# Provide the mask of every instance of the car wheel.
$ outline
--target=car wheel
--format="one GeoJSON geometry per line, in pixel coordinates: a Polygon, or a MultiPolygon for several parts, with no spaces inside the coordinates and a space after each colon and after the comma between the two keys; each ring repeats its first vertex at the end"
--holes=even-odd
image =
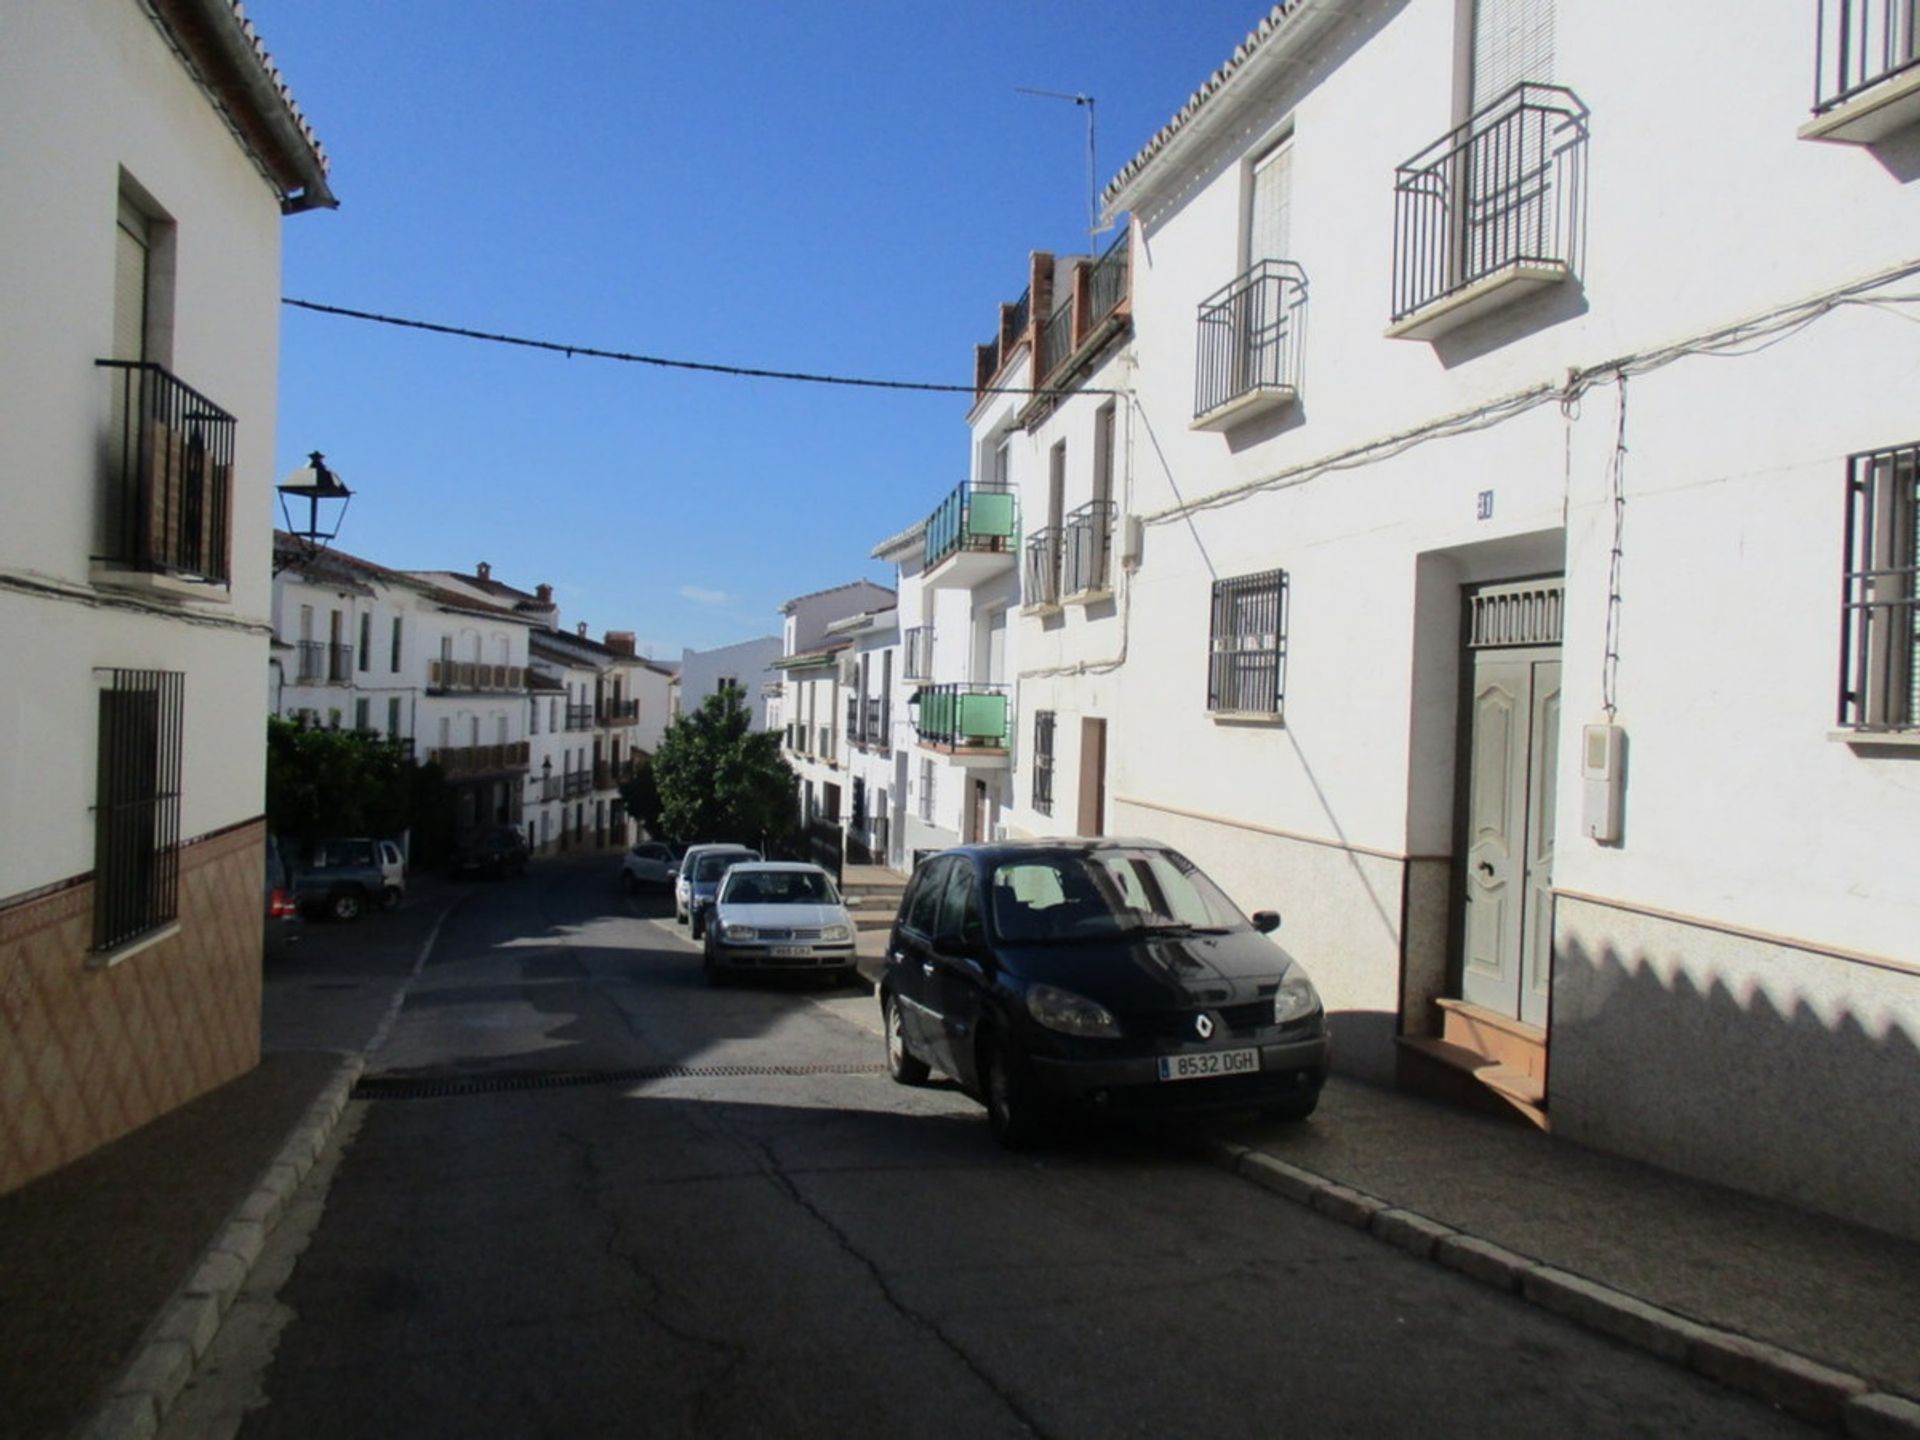
{"type": "Polygon", "coordinates": [[[691,939],[701,940],[706,932],[705,916],[697,914],[690,918],[690,927],[691,939]]]}
{"type": "Polygon", "coordinates": [[[1263,1117],[1274,1121],[1295,1123],[1307,1120],[1317,1108],[1320,1092],[1317,1087],[1305,1094],[1280,1103],[1270,1104],[1262,1108],[1263,1117]]]}
{"type": "Polygon", "coordinates": [[[708,944],[703,950],[702,967],[704,977],[709,987],[720,988],[729,984],[729,972],[718,963],[712,944],[708,944]]]}
{"type": "Polygon", "coordinates": [[[889,1074],[897,1083],[915,1086],[924,1084],[930,1076],[930,1066],[913,1055],[906,1045],[898,1001],[890,992],[882,999],[882,1014],[889,1074]]]}
{"type": "Polygon", "coordinates": [[[1017,1052],[997,1041],[989,1040],[985,1046],[981,1067],[982,1092],[987,1106],[989,1126],[996,1140],[1006,1149],[1019,1150],[1031,1147],[1043,1137],[1047,1125],[1043,1104],[1022,1057],[1017,1052]]]}
{"type": "Polygon", "coordinates": [[[358,919],[363,912],[363,898],[359,890],[343,889],[333,892],[327,903],[327,915],[336,921],[350,922],[358,919]]]}
{"type": "Polygon", "coordinates": [[[398,909],[402,903],[403,893],[400,888],[393,886],[388,886],[383,889],[380,900],[380,909],[387,911],[392,911],[398,909]]]}
{"type": "Polygon", "coordinates": [[[688,923],[688,916],[676,906],[674,916],[675,923],[683,925],[688,923]]]}

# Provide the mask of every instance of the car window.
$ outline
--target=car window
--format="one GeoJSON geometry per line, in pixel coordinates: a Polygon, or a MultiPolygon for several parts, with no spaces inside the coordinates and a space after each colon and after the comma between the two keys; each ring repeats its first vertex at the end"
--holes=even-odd
{"type": "Polygon", "coordinates": [[[908,928],[924,935],[931,935],[934,930],[943,887],[953,862],[949,860],[929,862],[919,871],[912,891],[902,906],[908,928]]]}
{"type": "Polygon", "coordinates": [[[984,939],[984,930],[972,867],[964,861],[956,861],[951,864],[947,881],[943,887],[936,940],[945,945],[963,947],[981,944],[984,939]]]}
{"type": "Polygon", "coordinates": [[[824,873],[802,871],[736,871],[728,877],[724,899],[731,904],[836,904],[839,899],[830,880],[824,873]]]}
{"type": "Polygon", "coordinates": [[[709,882],[717,880],[733,865],[761,858],[756,853],[744,851],[737,851],[702,855],[696,862],[693,880],[700,882],[709,882]]]}
{"type": "Polygon", "coordinates": [[[1102,849],[1087,855],[1037,856],[998,865],[992,880],[989,906],[995,933],[1007,941],[1020,942],[1070,939],[1173,926],[1212,930],[1244,927],[1248,922],[1229,899],[1196,867],[1173,851],[1142,849],[1102,849]]]}

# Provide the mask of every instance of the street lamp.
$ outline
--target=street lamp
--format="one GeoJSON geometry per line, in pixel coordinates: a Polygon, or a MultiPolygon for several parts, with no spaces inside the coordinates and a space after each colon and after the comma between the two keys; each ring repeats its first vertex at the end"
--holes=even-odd
{"type": "Polygon", "coordinates": [[[292,473],[277,487],[286,531],[295,543],[293,552],[282,562],[276,556],[275,573],[298,561],[313,559],[334,539],[341,527],[352,492],[325,462],[322,453],[317,450],[309,454],[309,464],[292,473]],[[306,502],[306,523],[304,528],[294,522],[289,502],[306,502]],[[322,513],[323,505],[329,508],[325,517],[322,513]]]}

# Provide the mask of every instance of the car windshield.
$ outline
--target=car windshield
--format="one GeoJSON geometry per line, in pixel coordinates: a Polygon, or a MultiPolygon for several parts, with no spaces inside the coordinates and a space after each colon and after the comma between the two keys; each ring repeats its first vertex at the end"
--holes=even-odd
{"type": "Polygon", "coordinates": [[[794,905],[829,905],[838,903],[838,896],[831,881],[824,873],[804,871],[745,871],[735,873],[730,880],[723,898],[727,904],[794,905]]]}
{"type": "Polygon", "coordinates": [[[1109,936],[1171,930],[1215,933],[1249,925],[1243,914],[1197,867],[1173,851],[1117,848],[1074,854],[1044,854],[1004,861],[995,868],[991,886],[991,910],[995,931],[1003,940],[1016,943],[1109,936]]]}
{"type": "Polygon", "coordinates": [[[732,866],[759,857],[751,852],[731,852],[700,856],[696,861],[692,878],[697,882],[713,882],[719,880],[726,870],[732,866]]]}

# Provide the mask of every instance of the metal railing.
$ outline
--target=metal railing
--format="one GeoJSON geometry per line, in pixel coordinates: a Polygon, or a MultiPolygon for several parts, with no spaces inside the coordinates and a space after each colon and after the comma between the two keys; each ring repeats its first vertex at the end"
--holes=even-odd
{"type": "Polygon", "coordinates": [[[231,498],[237,423],[234,417],[154,363],[98,360],[94,364],[112,372],[111,425],[106,447],[100,560],[110,564],[222,585],[230,580],[231,498]]]}
{"type": "Polygon", "coordinates": [[[1843,597],[1839,725],[1866,731],[1920,730],[1920,445],[1849,456],[1845,529],[1846,568],[1843,597]]]}
{"type": "Polygon", "coordinates": [[[303,640],[297,643],[298,659],[295,682],[302,685],[337,684],[351,684],[352,666],[352,646],[342,643],[303,640]]]}
{"type": "Polygon", "coordinates": [[[429,660],[428,690],[447,692],[467,691],[481,693],[523,691],[526,687],[525,667],[474,662],[461,662],[443,658],[429,660]]]}
{"type": "Polygon", "coordinates": [[[1078,507],[1066,517],[1063,541],[1064,562],[1063,593],[1069,597],[1105,591],[1110,588],[1112,540],[1117,504],[1109,500],[1095,500],[1078,507]]]}
{"type": "Polygon", "coordinates": [[[1130,276],[1130,229],[1124,229],[1094,264],[1088,277],[1086,329],[1090,333],[1128,296],[1130,276]]]}
{"type": "Polygon", "coordinates": [[[1304,359],[1306,282],[1301,266],[1288,260],[1264,259],[1202,302],[1198,308],[1194,414],[1201,417],[1252,391],[1299,390],[1304,359]]]}
{"type": "Polygon", "coordinates": [[[1283,703],[1289,579],[1284,571],[1276,570],[1217,581],[1213,584],[1207,704],[1208,711],[1249,715],[1279,715],[1283,703]]]}
{"type": "Polygon", "coordinates": [[[919,693],[916,731],[922,743],[956,749],[1006,749],[1009,741],[1009,694],[1006,685],[965,682],[923,687],[919,693]]]}
{"type": "Polygon", "coordinates": [[[564,710],[564,728],[568,731],[580,731],[592,728],[594,723],[594,709],[591,703],[569,703],[564,710]]]}
{"type": "Polygon", "coordinates": [[[535,780],[536,791],[533,797],[536,803],[550,803],[562,798],[562,777],[556,777],[546,773],[535,780]]]}
{"type": "Polygon", "coordinates": [[[908,627],[903,637],[902,648],[902,678],[909,680],[924,680],[931,677],[934,633],[933,626],[908,627]]]}
{"type": "Polygon", "coordinates": [[[526,768],[528,761],[528,743],[524,741],[499,744],[433,748],[427,752],[428,763],[439,766],[449,778],[489,774],[526,768]]]}
{"type": "Polygon", "coordinates": [[[582,769],[564,773],[562,780],[562,797],[566,799],[578,798],[589,794],[594,787],[592,773],[588,770],[582,769]]]}
{"type": "Polygon", "coordinates": [[[1075,348],[1074,307],[1070,297],[1056,308],[1040,331],[1038,346],[1038,374],[1044,378],[1049,376],[1071,356],[1075,348]]]}
{"type": "Polygon", "coordinates": [[[1917,0],[1820,0],[1817,12],[1815,114],[1824,114],[1874,86],[1914,67],[1920,60],[1916,40],[1920,27],[1917,0]]]}
{"type": "Polygon", "coordinates": [[[1396,169],[1392,319],[1396,322],[1511,266],[1559,267],[1577,277],[1583,249],[1585,170],[1588,112],[1572,90],[1524,81],[1396,169]]]}
{"type": "Polygon", "coordinates": [[[597,722],[603,726],[616,726],[634,723],[638,719],[639,702],[637,698],[600,701],[596,709],[597,722]]]}
{"type": "Polygon", "coordinates": [[[830,725],[818,725],[817,730],[817,748],[813,753],[819,758],[830,762],[834,760],[836,755],[834,731],[830,725]]]}
{"type": "Polygon", "coordinates": [[[1007,328],[1016,339],[1027,329],[1031,319],[1031,289],[1024,291],[1013,304],[1011,318],[1007,328]]]}
{"type": "Polygon", "coordinates": [[[866,698],[863,731],[864,742],[869,746],[883,750],[890,750],[890,708],[887,698],[876,696],[866,698]]]}
{"type": "Polygon", "coordinates": [[[1053,802],[1054,739],[1056,716],[1054,711],[1038,711],[1035,716],[1034,750],[1032,770],[1032,806],[1038,813],[1051,815],[1053,802]]]}
{"type": "Polygon", "coordinates": [[[184,726],[184,672],[116,669],[108,672],[112,685],[99,691],[93,891],[93,949],[109,950],[177,918],[178,903],[181,766],[184,726]]]}
{"type": "Polygon", "coordinates": [[[1035,531],[1026,538],[1023,586],[1024,603],[1030,608],[1057,605],[1061,596],[1061,531],[1049,526],[1035,531]]]}
{"type": "Polygon", "coordinates": [[[847,706],[845,732],[850,743],[863,743],[864,739],[861,727],[861,718],[860,697],[850,693],[847,697],[847,706]]]}
{"type": "Polygon", "coordinates": [[[1016,499],[1011,487],[1002,482],[962,482],[945,498],[928,519],[925,540],[925,566],[929,569],[958,551],[1010,552],[1016,533],[1016,499]]]}

